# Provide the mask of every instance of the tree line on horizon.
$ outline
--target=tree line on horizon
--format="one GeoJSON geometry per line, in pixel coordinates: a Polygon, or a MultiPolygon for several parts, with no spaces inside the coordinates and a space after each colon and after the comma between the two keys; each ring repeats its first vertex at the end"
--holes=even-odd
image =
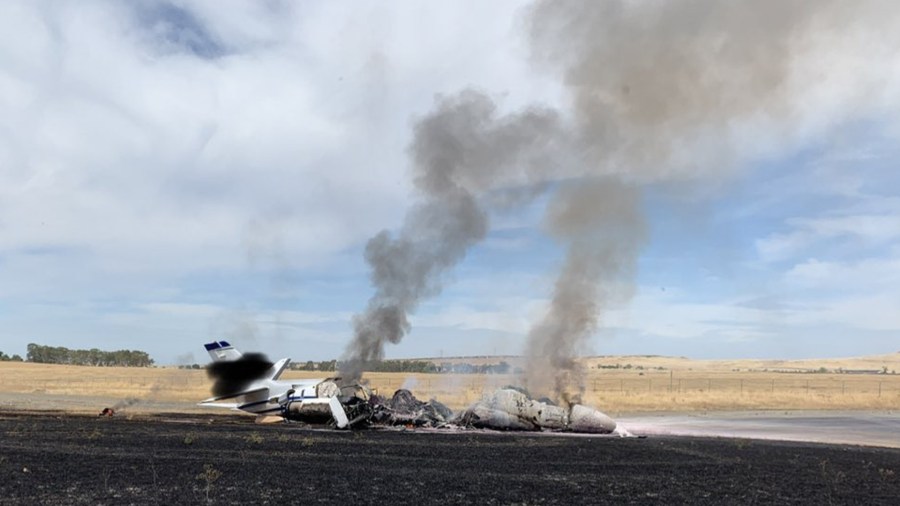
{"type": "MultiPolygon", "coordinates": [[[[513,368],[504,360],[496,364],[446,363],[437,364],[426,360],[410,360],[397,359],[374,362],[365,367],[366,372],[401,373],[456,374],[509,374],[513,368]]],[[[342,364],[339,360],[311,361],[303,362],[294,362],[290,364],[289,369],[295,371],[316,371],[332,373],[337,373],[340,369],[342,364]]],[[[195,363],[178,365],[178,369],[202,369],[206,366],[195,363]]],[[[516,368],[515,373],[520,374],[522,369],[516,368]]]]}
{"type": "Polygon", "coordinates": [[[154,365],[154,361],[147,352],[135,350],[127,350],[105,351],[94,348],[90,349],[70,349],[63,347],[44,346],[33,343],[28,343],[26,358],[27,362],[72,365],[93,366],[149,367],[154,365]]]}
{"type": "MultiPolygon", "coordinates": [[[[386,360],[370,363],[364,368],[368,372],[403,373],[425,373],[438,374],[442,373],[469,374],[506,374],[510,372],[511,365],[504,361],[494,364],[444,363],[439,364],[426,360],[409,360],[397,359],[395,360],[386,360]]],[[[337,360],[315,362],[310,360],[304,363],[299,362],[290,364],[291,370],[310,371],[324,371],[335,372],[340,370],[342,363],[337,360]]]]}
{"type": "Polygon", "coordinates": [[[23,360],[21,356],[17,354],[15,354],[11,356],[1,351],[0,352],[0,362],[12,361],[15,362],[22,362],[23,360]]]}

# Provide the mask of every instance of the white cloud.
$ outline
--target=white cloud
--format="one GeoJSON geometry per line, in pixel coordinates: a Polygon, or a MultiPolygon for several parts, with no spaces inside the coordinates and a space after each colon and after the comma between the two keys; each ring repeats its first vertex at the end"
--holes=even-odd
{"type": "MultiPolygon", "coordinates": [[[[487,16],[472,18],[457,6],[359,4],[289,5],[274,13],[266,3],[238,2],[225,9],[215,2],[184,3],[184,12],[174,7],[97,1],[58,5],[52,10],[29,2],[5,2],[0,17],[0,44],[3,48],[0,72],[0,163],[0,251],[12,252],[35,247],[78,248],[88,258],[82,268],[180,274],[198,268],[240,268],[245,262],[244,248],[266,249],[276,243],[295,268],[314,264],[366,239],[381,227],[395,227],[410,198],[404,150],[410,134],[410,118],[429,110],[434,93],[452,92],[471,84],[496,92],[510,91],[509,105],[530,101],[547,92],[546,81],[523,77],[528,71],[511,34],[518,1],[485,6],[487,16]],[[209,59],[190,52],[201,35],[222,46],[221,55],[209,59]]],[[[56,266],[61,270],[74,267],[61,255],[56,266]]]]}
{"type": "Polygon", "coordinates": [[[866,214],[862,215],[836,216],[812,218],[791,218],[786,222],[791,231],[784,233],[775,233],[756,241],[757,252],[762,260],[771,262],[784,260],[808,254],[815,245],[829,239],[839,239],[853,242],[856,249],[880,246],[900,239],[900,215],[892,214],[866,214]]]}
{"type": "Polygon", "coordinates": [[[871,243],[881,243],[897,239],[900,235],[900,216],[894,215],[857,215],[853,216],[842,216],[830,218],[808,219],[799,219],[793,220],[796,227],[810,230],[814,236],[825,238],[843,236],[850,236],[871,243]]]}
{"type": "Polygon", "coordinates": [[[765,311],[744,305],[737,300],[730,300],[711,302],[702,301],[688,302],[686,293],[673,288],[662,294],[654,287],[643,287],[628,308],[610,310],[603,319],[606,326],[636,331],[642,335],[683,340],[712,337],[728,341],[754,339],[768,334],[763,325],[768,318],[765,311]]]}
{"type": "Polygon", "coordinates": [[[868,292],[889,288],[893,288],[900,285],[900,258],[868,258],[853,262],[844,262],[822,261],[814,258],[791,267],[785,274],[785,281],[789,287],[818,290],[824,293],[868,292]]]}
{"type": "Polygon", "coordinates": [[[213,305],[207,304],[171,303],[148,303],[140,305],[139,309],[148,314],[154,317],[210,317],[222,311],[222,309],[213,305]]]}
{"type": "Polygon", "coordinates": [[[530,301],[519,300],[517,305],[513,300],[503,301],[502,309],[492,310],[476,309],[475,307],[458,305],[443,307],[436,313],[428,313],[412,318],[412,322],[416,328],[423,327],[434,327],[450,329],[473,330],[489,330],[522,336],[526,335],[532,322],[538,317],[545,304],[541,301],[536,300],[530,301]]]}
{"type": "Polygon", "coordinates": [[[770,262],[780,261],[801,253],[806,248],[816,239],[809,231],[795,231],[788,233],[776,233],[755,241],[755,245],[758,255],[763,261],[770,262]]]}
{"type": "MultiPolygon", "coordinates": [[[[900,294],[892,292],[882,292],[870,295],[838,296],[811,303],[804,308],[787,312],[784,322],[793,326],[839,326],[835,334],[853,338],[853,334],[862,330],[900,332],[900,314],[895,309],[900,306],[900,294]]],[[[828,336],[823,336],[825,342],[828,336]]]]}

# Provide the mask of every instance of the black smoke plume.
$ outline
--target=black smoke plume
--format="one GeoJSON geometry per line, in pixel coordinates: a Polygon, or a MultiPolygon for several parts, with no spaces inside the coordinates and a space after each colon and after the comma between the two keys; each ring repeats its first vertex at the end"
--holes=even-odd
{"type": "Polygon", "coordinates": [[[218,397],[233,395],[246,389],[249,384],[256,380],[265,378],[265,373],[274,365],[261,353],[249,353],[236,360],[224,362],[213,362],[207,366],[207,375],[215,381],[211,392],[218,397]]]}

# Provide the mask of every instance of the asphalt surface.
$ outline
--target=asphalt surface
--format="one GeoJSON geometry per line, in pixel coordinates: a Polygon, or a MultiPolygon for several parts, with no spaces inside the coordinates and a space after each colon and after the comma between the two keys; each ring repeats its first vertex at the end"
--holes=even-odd
{"type": "Polygon", "coordinates": [[[637,434],[657,436],[669,435],[764,439],[880,446],[900,448],[900,412],[855,412],[825,411],[821,412],[807,411],[795,412],[785,411],[746,412],[695,414],[669,414],[645,415],[616,418],[619,425],[637,434]]]}
{"type": "Polygon", "coordinates": [[[366,504],[896,504],[900,493],[900,449],[722,438],[661,436],[626,438],[459,431],[371,431],[347,432],[314,430],[293,424],[255,425],[244,417],[208,416],[99,417],[6,412],[0,416],[0,504],[255,504],[310,503],[347,505],[366,504]]]}

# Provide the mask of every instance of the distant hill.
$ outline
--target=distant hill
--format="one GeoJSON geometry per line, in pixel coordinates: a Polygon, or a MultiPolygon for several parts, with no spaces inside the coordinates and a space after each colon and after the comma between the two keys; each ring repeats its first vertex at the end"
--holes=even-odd
{"type": "MultiPolygon", "coordinates": [[[[704,360],[679,357],[655,355],[613,355],[584,357],[579,360],[590,369],[639,368],[657,370],[727,371],[814,372],[824,369],[830,372],[893,372],[900,373],[900,352],[896,353],[854,357],[832,358],[784,359],[724,359],[704,360]]],[[[525,357],[509,355],[482,356],[426,357],[409,360],[429,361],[439,366],[443,364],[461,364],[486,365],[506,362],[513,368],[525,366],[525,357]]]]}

